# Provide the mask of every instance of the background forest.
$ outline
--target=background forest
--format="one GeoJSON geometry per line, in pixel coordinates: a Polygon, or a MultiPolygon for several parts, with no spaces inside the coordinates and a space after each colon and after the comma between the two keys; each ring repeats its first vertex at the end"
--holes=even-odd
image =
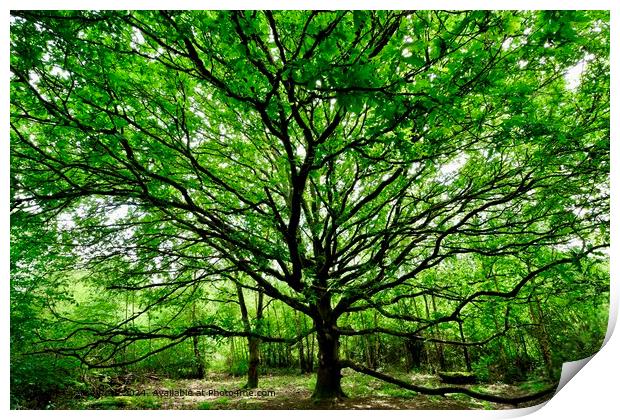
{"type": "Polygon", "coordinates": [[[504,408],[537,403],[553,394],[563,362],[588,357],[600,348],[607,326],[609,291],[609,13],[597,11],[237,11],[13,11],[11,19],[11,404],[12,408],[504,408]],[[276,392],[264,398],[161,399],[153,391],[185,388],[232,390],[257,388],[276,392]]]}

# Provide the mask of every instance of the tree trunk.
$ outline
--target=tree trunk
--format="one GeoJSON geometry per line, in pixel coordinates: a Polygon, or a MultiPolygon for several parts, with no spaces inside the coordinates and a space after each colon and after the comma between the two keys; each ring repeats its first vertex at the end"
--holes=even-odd
{"type": "MultiPolygon", "coordinates": [[[[467,346],[462,346],[467,372],[472,372],[472,368],[469,354],[467,346]]],[[[462,344],[463,343],[467,342],[466,341],[463,329],[463,322],[464,321],[460,320],[458,321],[459,331],[462,344]]]]}
{"type": "Polygon", "coordinates": [[[298,344],[299,360],[300,367],[300,371],[302,374],[307,372],[309,370],[308,369],[305,358],[304,340],[302,339],[301,339],[298,344]]]}
{"type": "Polygon", "coordinates": [[[339,357],[339,334],[337,331],[337,317],[334,317],[331,306],[331,295],[325,294],[320,300],[317,306],[317,315],[314,319],[314,323],[316,331],[319,350],[317,378],[315,389],[312,398],[316,400],[335,399],[340,399],[346,397],[341,387],[341,367],[339,357]]]}
{"type": "MultiPolygon", "coordinates": [[[[260,362],[260,339],[248,335],[248,364],[247,381],[245,388],[250,389],[257,388],[259,379],[258,376],[258,370],[260,362]]],[[[252,327],[250,322],[242,288],[241,286],[237,285],[237,293],[243,322],[245,331],[248,333],[252,332],[252,327]]],[[[261,290],[258,295],[258,300],[256,306],[256,321],[259,323],[263,316],[263,293],[261,290]]]]}
{"type": "Polygon", "coordinates": [[[253,337],[248,338],[249,355],[249,359],[247,379],[247,383],[244,388],[252,389],[258,387],[258,370],[260,358],[259,351],[260,340],[253,337]]]}
{"type": "MultiPolygon", "coordinates": [[[[435,363],[439,365],[439,367],[433,367],[431,362],[431,370],[435,373],[439,371],[444,371],[446,370],[444,354],[443,353],[443,347],[440,343],[434,342],[435,356],[435,363]]],[[[423,295],[424,300],[427,319],[431,319],[431,315],[428,301],[426,295],[423,295]]],[[[431,337],[434,338],[440,338],[437,332],[436,326],[430,327],[431,337]]]]}
{"type": "MultiPolygon", "coordinates": [[[[375,369],[379,367],[380,363],[379,357],[380,357],[381,342],[379,334],[375,334],[374,337],[373,360],[375,368],[375,369]]],[[[377,328],[379,327],[378,322],[378,314],[376,310],[374,313],[374,327],[377,328]]]]}
{"type": "Polygon", "coordinates": [[[310,334],[310,335],[306,337],[306,346],[307,354],[306,358],[307,366],[307,372],[311,374],[314,370],[314,366],[315,342],[314,335],[316,334],[310,334]]]}
{"type": "MultiPolygon", "coordinates": [[[[440,367],[442,371],[447,371],[447,365],[444,350],[444,345],[440,342],[436,342],[440,367]]],[[[436,325],[432,329],[434,334],[439,340],[443,340],[443,335],[436,325]]],[[[436,304],[435,295],[431,293],[431,299],[433,310],[436,315],[437,312],[437,308],[436,304]]]]}
{"type": "Polygon", "coordinates": [[[235,369],[236,355],[235,348],[234,337],[230,337],[230,352],[231,356],[230,361],[230,371],[233,376],[235,376],[235,369]]]}
{"type": "Polygon", "coordinates": [[[339,358],[339,336],[333,329],[323,329],[317,332],[317,336],[319,351],[317,379],[315,388],[312,399],[324,399],[343,398],[345,395],[341,388],[341,370],[339,358]]]}
{"type": "MultiPolygon", "coordinates": [[[[420,368],[422,365],[423,360],[426,367],[426,372],[433,372],[431,357],[423,340],[420,340],[419,358],[420,362],[420,368]]],[[[422,314],[416,302],[416,298],[413,298],[412,300],[415,313],[416,316],[421,319],[422,318],[422,314]]]]}
{"type": "Polygon", "coordinates": [[[205,366],[204,359],[200,351],[199,342],[199,336],[193,336],[193,347],[196,369],[195,375],[197,379],[204,379],[205,373],[205,366]]]}
{"type": "MultiPolygon", "coordinates": [[[[301,374],[305,373],[307,368],[306,366],[305,359],[304,340],[302,337],[297,344],[298,349],[299,361],[300,372],[301,374]]],[[[297,311],[294,311],[295,329],[297,336],[300,336],[302,332],[300,325],[299,317],[297,311]]]]}
{"type": "Polygon", "coordinates": [[[406,371],[409,372],[412,368],[420,369],[422,365],[422,361],[424,352],[424,342],[420,339],[414,338],[412,339],[406,339],[404,343],[406,359],[406,371]]]}
{"type": "Polygon", "coordinates": [[[549,378],[553,378],[553,365],[549,343],[542,315],[542,310],[537,296],[535,294],[534,299],[538,307],[538,312],[534,307],[531,299],[529,303],[530,314],[533,322],[537,324],[535,335],[538,342],[540,351],[546,368],[546,372],[549,378]]]}

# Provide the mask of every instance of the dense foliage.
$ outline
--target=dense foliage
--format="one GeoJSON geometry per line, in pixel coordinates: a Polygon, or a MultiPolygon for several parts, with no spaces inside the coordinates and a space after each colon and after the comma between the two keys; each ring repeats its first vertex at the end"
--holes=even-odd
{"type": "Polygon", "coordinates": [[[562,362],[591,355],[600,345],[606,329],[608,293],[609,163],[609,14],[596,11],[493,12],[379,11],[289,12],[139,11],[14,11],[11,23],[11,360],[12,401],[15,406],[44,405],[65,388],[86,392],[93,370],[154,372],[171,377],[203,377],[208,369],[248,375],[248,387],[257,387],[259,372],[282,367],[317,373],[315,399],[342,397],[341,375],[353,370],[423,393],[461,393],[494,402],[503,398],[456,387],[440,390],[410,384],[403,374],[410,371],[438,373],[473,372],[479,381],[557,380],[562,362]]]}

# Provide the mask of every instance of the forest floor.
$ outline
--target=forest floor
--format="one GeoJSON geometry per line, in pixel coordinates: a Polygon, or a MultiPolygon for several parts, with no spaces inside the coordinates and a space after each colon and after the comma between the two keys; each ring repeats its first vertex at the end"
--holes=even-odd
{"type": "MultiPolygon", "coordinates": [[[[258,389],[251,395],[242,389],[244,378],[210,372],[204,380],[190,379],[167,379],[154,376],[134,377],[129,381],[114,387],[111,394],[98,398],[71,399],[67,406],[58,408],[87,409],[243,409],[300,409],[304,410],[321,409],[413,409],[431,410],[450,409],[456,410],[483,409],[509,409],[515,406],[480,401],[464,395],[451,394],[445,397],[423,395],[394,386],[364,375],[349,371],[345,373],[342,384],[348,399],[318,403],[310,400],[316,375],[283,374],[261,375],[258,389]]],[[[539,390],[545,384],[534,382],[517,385],[498,384],[470,385],[473,389],[498,395],[518,397],[539,390]]],[[[440,386],[439,379],[431,375],[411,374],[407,378],[413,383],[426,386],[440,386]]],[[[536,405],[546,400],[542,399],[522,406],[536,405]]]]}

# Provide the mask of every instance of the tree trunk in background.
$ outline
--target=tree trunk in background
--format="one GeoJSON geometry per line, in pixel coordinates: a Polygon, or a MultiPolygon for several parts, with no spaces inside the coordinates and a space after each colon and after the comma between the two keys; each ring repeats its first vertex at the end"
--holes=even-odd
{"type": "MultiPolygon", "coordinates": [[[[285,366],[285,353],[281,344],[282,343],[273,343],[274,357],[274,366],[281,367],[285,366]]],[[[277,310],[275,305],[271,305],[271,309],[275,323],[275,327],[276,331],[275,334],[279,337],[283,337],[281,325],[277,310]]]]}
{"type": "Polygon", "coordinates": [[[196,369],[196,379],[203,379],[205,375],[205,367],[204,360],[200,351],[199,342],[199,336],[193,336],[193,346],[194,354],[196,369]]]}
{"type": "MultiPolygon", "coordinates": [[[[297,344],[298,350],[299,363],[300,373],[302,374],[306,372],[307,370],[305,355],[304,342],[304,338],[301,338],[297,344]]],[[[302,331],[299,319],[299,315],[297,311],[294,311],[294,318],[297,337],[301,335],[302,331]]]]}
{"type": "MultiPolygon", "coordinates": [[[[373,354],[374,369],[378,368],[380,364],[380,359],[379,361],[381,344],[380,338],[380,334],[374,334],[374,345],[373,350],[374,356],[373,354]]],[[[378,314],[376,310],[374,313],[374,327],[378,329],[378,314]]]]}
{"type": "Polygon", "coordinates": [[[307,362],[307,368],[308,366],[307,372],[310,373],[314,371],[314,363],[315,345],[315,341],[314,334],[310,334],[310,335],[306,337],[306,344],[307,354],[306,358],[307,362]]]}
{"type": "Polygon", "coordinates": [[[545,322],[545,317],[542,308],[540,299],[536,295],[536,301],[541,327],[541,337],[542,345],[545,351],[547,364],[548,368],[549,378],[553,378],[553,374],[554,368],[553,360],[551,348],[549,340],[549,336],[545,322]]]}
{"type": "MultiPolygon", "coordinates": [[[[258,387],[258,370],[260,362],[260,339],[254,337],[248,336],[248,365],[247,382],[244,388],[252,389],[258,387]]],[[[246,333],[252,333],[252,327],[249,318],[247,308],[244,297],[242,287],[237,284],[237,293],[244,329],[246,333]]],[[[263,318],[263,294],[261,290],[258,294],[258,300],[256,308],[256,318],[257,324],[263,318]]]]}
{"type": "MultiPolygon", "coordinates": [[[[443,343],[437,343],[439,361],[440,367],[443,372],[447,369],[446,361],[444,353],[444,347],[443,343]]],[[[443,336],[436,326],[433,328],[435,337],[442,341],[443,336]]],[[[436,303],[434,294],[431,294],[431,300],[434,313],[438,312],[437,311],[436,303]]]]}
{"type": "MultiPolygon", "coordinates": [[[[254,337],[248,337],[249,358],[248,379],[247,388],[254,388],[258,387],[258,383],[260,359],[260,346],[261,340],[254,337]]],[[[256,323],[259,328],[263,317],[263,300],[264,296],[262,290],[258,292],[256,307],[256,323]]]]}
{"type": "MultiPolygon", "coordinates": [[[[467,371],[470,372],[472,371],[472,368],[468,350],[467,346],[462,346],[463,350],[466,367],[467,371]]],[[[462,343],[466,342],[463,329],[463,324],[462,320],[458,322],[461,341],[462,343]]]]}
{"type": "MultiPolygon", "coordinates": [[[[366,365],[372,369],[377,369],[377,362],[375,349],[376,347],[376,337],[373,335],[366,335],[362,336],[362,340],[364,349],[364,353],[366,361],[366,365]]],[[[369,329],[370,325],[367,322],[365,314],[361,313],[362,327],[364,329],[369,329]]],[[[376,317],[375,319],[375,325],[376,323],[376,317]]]]}
{"type": "MultiPolygon", "coordinates": [[[[192,339],[195,368],[196,368],[195,375],[196,379],[203,379],[205,375],[205,362],[203,357],[200,351],[200,336],[193,336],[192,339]]],[[[196,322],[196,305],[195,301],[192,305],[191,319],[193,326],[196,322]]]]}
{"type": "MultiPolygon", "coordinates": [[[[432,371],[432,366],[430,358],[429,352],[424,341],[420,341],[420,345],[419,356],[420,363],[418,367],[422,367],[422,363],[424,360],[426,367],[427,371],[432,371]]],[[[421,319],[422,315],[417,303],[417,299],[413,298],[412,300],[415,313],[416,316],[421,319]]],[[[412,357],[414,356],[412,353],[412,357]]]]}
{"type": "Polygon", "coordinates": [[[406,339],[404,343],[406,358],[406,370],[409,371],[414,368],[418,369],[421,367],[422,363],[424,348],[424,342],[419,339],[414,338],[412,339],[406,339]]]}
{"type": "MultiPolygon", "coordinates": [[[[500,364],[505,373],[506,371],[507,373],[509,365],[516,366],[519,371],[522,371],[521,367],[523,366],[522,360],[528,360],[527,347],[522,334],[519,334],[520,340],[522,344],[525,357],[524,359],[520,354],[519,347],[519,343],[517,339],[510,340],[510,334],[504,334],[498,338],[498,340],[500,351],[500,364]]],[[[497,307],[494,305],[492,310],[493,318],[497,332],[501,331],[504,327],[504,320],[501,320],[497,307]]],[[[487,276],[493,277],[496,292],[500,292],[500,289],[497,276],[493,273],[493,262],[488,269],[488,273],[487,276]]],[[[508,381],[512,381],[512,379],[507,377],[504,373],[504,380],[508,381]]]]}
{"type": "Polygon", "coordinates": [[[231,356],[230,361],[230,371],[233,375],[233,377],[235,373],[234,369],[236,360],[235,348],[234,337],[230,337],[230,352],[231,356]]]}
{"type": "Polygon", "coordinates": [[[302,374],[306,372],[307,372],[308,369],[305,357],[304,341],[305,340],[301,339],[298,344],[299,357],[300,367],[300,371],[302,374]]]}
{"type": "Polygon", "coordinates": [[[538,297],[535,294],[534,298],[536,305],[530,300],[529,305],[530,313],[533,323],[537,324],[536,331],[536,338],[538,342],[540,351],[543,357],[548,377],[552,379],[553,373],[553,363],[548,339],[543,317],[542,310],[538,297]]]}
{"type": "MultiPolygon", "coordinates": [[[[436,342],[434,343],[435,355],[435,359],[440,368],[434,367],[433,370],[434,372],[441,371],[445,371],[445,360],[443,354],[443,347],[436,342]]],[[[426,315],[428,319],[431,319],[431,316],[427,297],[425,295],[423,296],[425,305],[426,315]]],[[[435,326],[430,328],[432,338],[438,338],[435,326]]]]}

